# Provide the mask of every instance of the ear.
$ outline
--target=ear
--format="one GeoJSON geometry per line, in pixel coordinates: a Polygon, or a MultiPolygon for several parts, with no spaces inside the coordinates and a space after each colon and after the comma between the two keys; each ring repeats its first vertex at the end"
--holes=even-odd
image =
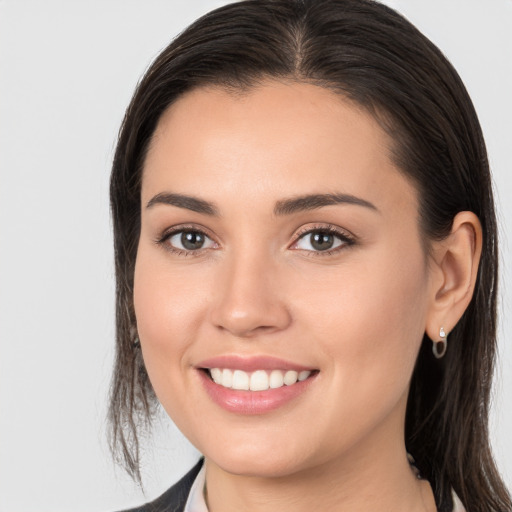
{"type": "Polygon", "coordinates": [[[427,317],[426,334],[434,341],[440,341],[439,331],[442,326],[447,334],[453,329],[470,303],[475,285],[482,247],[482,229],[478,217],[472,212],[464,211],[457,214],[454,219],[451,232],[445,239],[433,242],[431,268],[431,278],[430,305],[427,317]]]}

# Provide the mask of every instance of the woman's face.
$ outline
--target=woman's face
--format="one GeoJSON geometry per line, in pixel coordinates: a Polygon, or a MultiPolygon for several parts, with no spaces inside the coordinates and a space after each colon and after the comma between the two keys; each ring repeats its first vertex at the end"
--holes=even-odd
{"type": "Polygon", "coordinates": [[[157,128],[145,163],[142,186],[142,219],[135,273],[135,310],[144,359],[154,390],[166,411],[207,460],[232,473],[266,476],[285,475],[319,466],[385,456],[385,451],[403,445],[403,425],[408,386],[429,313],[430,278],[418,225],[418,202],[415,188],[399,173],[390,158],[390,140],[371,116],[333,92],[308,84],[270,82],[244,93],[230,93],[217,88],[200,88],[183,96],[164,114],[157,128]]]}

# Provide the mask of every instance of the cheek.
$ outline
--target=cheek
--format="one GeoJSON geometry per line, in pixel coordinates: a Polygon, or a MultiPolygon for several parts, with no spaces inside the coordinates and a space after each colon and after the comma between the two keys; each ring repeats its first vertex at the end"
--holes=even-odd
{"type": "Polygon", "coordinates": [[[354,258],[343,268],[324,277],[316,276],[314,290],[298,290],[295,296],[308,298],[300,304],[301,310],[297,317],[308,318],[303,327],[323,350],[325,359],[331,361],[331,368],[337,389],[353,392],[361,402],[371,406],[386,396],[391,401],[397,400],[407,389],[424,331],[426,316],[428,281],[421,249],[405,247],[401,250],[374,253],[368,257],[354,258]]]}
{"type": "Polygon", "coordinates": [[[140,338],[146,368],[158,398],[165,405],[170,395],[169,389],[176,390],[181,384],[179,376],[189,366],[188,349],[197,335],[205,303],[205,289],[195,283],[192,274],[177,270],[171,271],[165,260],[165,255],[161,258],[155,257],[152,251],[140,246],[136,262],[134,284],[134,303],[138,334],[140,338]]]}

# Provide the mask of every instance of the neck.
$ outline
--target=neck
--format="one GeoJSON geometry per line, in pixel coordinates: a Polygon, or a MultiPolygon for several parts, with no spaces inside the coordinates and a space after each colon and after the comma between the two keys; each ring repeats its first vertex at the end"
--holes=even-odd
{"type": "Polygon", "coordinates": [[[388,435],[384,435],[384,439],[365,440],[362,447],[355,447],[341,458],[318,463],[284,476],[268,478],[260,476],[232,474],[223,470],[212,461],[206,459],[207,500],[209,512],[266,512],[278,510],[282,512],[310,512],[320,507],[324,510],[349,512],[377,510],[399,512],[431,512],[437,510],[429,483],[418,479],[409,464],[402,437],[395,436],[395,441],[391,443],[388,435]]]}

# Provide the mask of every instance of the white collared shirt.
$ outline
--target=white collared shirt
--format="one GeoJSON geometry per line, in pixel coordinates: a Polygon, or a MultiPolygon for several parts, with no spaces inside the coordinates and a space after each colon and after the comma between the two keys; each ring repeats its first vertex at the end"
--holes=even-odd
{"type": "MultiPolygon", "coordinates": [[[[184,510],[184,512],[209,512],[204,497],[205,475],[205,467],[204,463],[201,469],[195,479],[190,491],[184,510]]],[[[461,502],[453,490],[452,492],[452,496],[454,507],[452,512],[466,512],[461,502]]]]}
{"type": "Polygon", "coordinates": [[[205,474],[205,465],[204,463],[196,477],[191,488],[187,501],[185,505],[184,512],[209,512],[204,498],[205,474]]]}

